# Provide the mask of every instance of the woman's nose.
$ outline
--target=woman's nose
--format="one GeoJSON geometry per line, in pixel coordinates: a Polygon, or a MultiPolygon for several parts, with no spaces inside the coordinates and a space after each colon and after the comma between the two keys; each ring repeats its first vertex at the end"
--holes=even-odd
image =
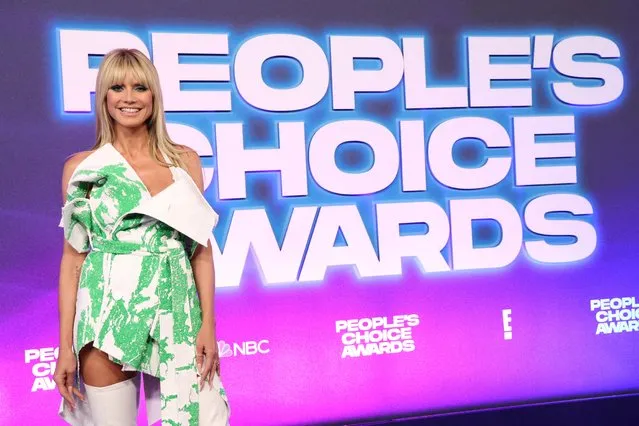
{"type": "Polygon", "coordinates": [[[129,89],[125,90],[125,102],[134,102],[135,100],[135,98],[133,90],[129,89]]]}

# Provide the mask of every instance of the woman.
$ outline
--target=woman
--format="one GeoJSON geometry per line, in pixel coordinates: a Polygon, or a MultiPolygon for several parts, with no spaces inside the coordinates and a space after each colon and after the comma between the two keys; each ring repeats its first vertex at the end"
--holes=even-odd
{"type": "Polygon", "coordinates": [[[167,134],[158,76],[153,64],[137,50],[119,49],[106,54],[98,72],[95,101],[97,142],[93,150],[76,154],[66,161],[63,172],[63,196],[65,203],[60,224],[64,228],[65,240],[60,270],[59,299],[60,323],[60,350],[54,379],[63,398],[59,414],[71,425],[136,425],[140,375],[143,374],[149,425],[161,419],[165,425],[227,425],[229,413],[227,397],[219,379],[219,358],[215,335],[214,296],[214,274],[210,236],[218,218],[202,195],[203,179],[199,157],[193,150],[173,144],[167,134]]]}

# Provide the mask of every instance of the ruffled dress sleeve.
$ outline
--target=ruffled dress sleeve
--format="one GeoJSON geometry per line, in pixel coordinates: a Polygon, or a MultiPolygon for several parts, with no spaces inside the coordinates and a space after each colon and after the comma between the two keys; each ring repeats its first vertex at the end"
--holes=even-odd
{"type": "Polygon", "coordinates": [[[71,178],[67,187],[66,203],[62,208],[61,218],[58,226],[64,229],[64,237],[74,249],[80,253],[84,253],[89,251],[91,247],[91,238],[94,228],[93,214],[89,198],[91,190],[94,186],[103,184],[104,177],[94,171],[89,171],[78,168],[71,178]]]}

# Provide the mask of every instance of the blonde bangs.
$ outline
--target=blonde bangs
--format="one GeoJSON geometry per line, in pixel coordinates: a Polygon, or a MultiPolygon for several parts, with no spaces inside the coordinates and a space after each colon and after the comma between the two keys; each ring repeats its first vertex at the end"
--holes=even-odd
{"type": "Polygon", "coordinates": [[[103,78],[103,84],[109,88],[117,84],[123,84],[127,75],[131,75],[131,76],[135,83],[143,85],[150,88],[150,83],[143,67],[133,56],[125,55],[114,57],[112,66],[105,68],[105,72],[103,78]]]}

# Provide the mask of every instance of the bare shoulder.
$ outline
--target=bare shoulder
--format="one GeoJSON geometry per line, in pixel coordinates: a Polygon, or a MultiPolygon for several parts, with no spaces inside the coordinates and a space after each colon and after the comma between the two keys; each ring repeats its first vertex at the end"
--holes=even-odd
{"type": "Polygon", "coordinates": [[[64,172],[65,176],[67,173],[72,174],[80,163],[95,151],[91,150],[92,151],[84,151],[73,154],[66,159],[64,165],[64,172]]]}
{"type": "Polygon", "coordinates": [[[63,199],[65,198],[66,190],[69,181],[74,172],[79,164],[91,154],[95,151],[83,151],[74,154],[70,156],[66,159],[63,167],[62,180],[62,187],[63,199]]]}
{"type": "Polygon", "coordinates": [[[200,167],[201,161],[199,155],[196,151],[189,147],[184,145],[175,145],[181,158],[189,168],[194,167],[200,167]]]}
{"type": "Polygon", "coordinates": [[[203,191],[203,178],[202,171],[201,160],[198,153],[191,148],[183,145],[177,145],[178,152],[181,158],[185,165],[186,170],[189,174],[198,187],[203,191]]]}

